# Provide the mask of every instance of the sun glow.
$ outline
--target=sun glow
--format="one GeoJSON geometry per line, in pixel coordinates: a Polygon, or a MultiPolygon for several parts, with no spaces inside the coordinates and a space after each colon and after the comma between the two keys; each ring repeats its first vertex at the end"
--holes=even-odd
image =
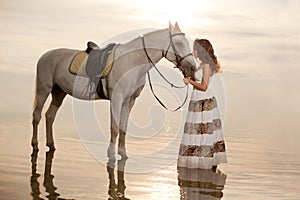
{"type": "Polygon", "coordinates": [[[179,0],[153,0],[149,1],[135,0],[131,0],[129,5],[137,12],[135,17],[138,18],[152,21],[156,23],[165,23],[165,19],[169,19],[172,22],[178,21],[180,24],[184,24],[184,26],[203,25],[207,25],[212,22],[208,19],[201,16],[209,11],[213,10],[214,6],[212,2],[208,0],[189,0],[185,1],[179,0]]]}

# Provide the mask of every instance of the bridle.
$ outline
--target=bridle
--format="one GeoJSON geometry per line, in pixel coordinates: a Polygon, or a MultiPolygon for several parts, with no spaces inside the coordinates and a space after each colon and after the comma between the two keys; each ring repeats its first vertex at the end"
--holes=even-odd
{"type": "MultiPolygon", "coordinates": [[[[149,72],[147,72],[149,83],[151,91],[158,102],[167,110],[175,112],[176,111],[183,107],[187,99],[188,95],[188,86],[187,84],[183,86],[177,86],[172,83],[169,81],[167,79],[159,70],[155,64],[150,57],[147,51],[145,43],[144,37],[142,37],[143,49],[148,59],[149,64],[153,66],[162,78],[172,87],[180,89],[181,88],[185,88],[186,86],[186,96],[182,104],[175,109],[173,110],[166,107],[162,101],[158,98],[153,89],[153,88],[149,72]]],[[[188,53],[188,54],[182,57],[178,54],[178,52],[175,47],[173,40],[173,37],[178,35],[182,35],[184,36],[185,34],[181,32],[180,33],[176,33],[172,35],[171,31],[169,29],[169,37],[170,41],[168,47],[166,51],[162,50],[162,57],[165,57],[167,60],[167,55],[169,52],[170,47],[172,47],[173,50],[175,55],[176,61],[175,59],[176,64],[175,68],[179,68],[182,72],[183,71],[181,63],[183,60],[189,56],[193,56],[192,53],[188,53]]]]}
{"type": "Polygon", "coordinates": [[[182,35],[185,36],[185,33],[179,32],[181,33],[176,33],[172,35],[171,31],[169,29],[169,35],[170,41],[167,49],[165,53],[164,54],[164,49],[162,52],[162,56],[166,58],[167,60],[167,55],[169,51],[169,50],[171,46],[173,50],[175,55],[176,61],[175,59],[176,63],[176,68],[179,68],[181,70],[183,69],[179,67],[181,66],[181,62],[186,58],[189,56],[193,56],[193,54],[191,53],[186,54],[185,56],[181,57],[176,49],[173,41],[173,37],[178,35],[182,35]]]}

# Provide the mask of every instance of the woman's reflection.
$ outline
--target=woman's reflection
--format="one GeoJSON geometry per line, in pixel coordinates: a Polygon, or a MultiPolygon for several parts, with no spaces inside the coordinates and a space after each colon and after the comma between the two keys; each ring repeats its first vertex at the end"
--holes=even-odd
{"type": "Polygon", "coordinates": [[[125,164],[127,159],[120,159],[122,160],[118,160],[117,179],[118,183],[116,185],[115,178],[114,170],[115,168],[115,162],[111,161],[110,160],[107,164],[107,170],[109,178],[109,186],[108,193],[109,197],[108,200],[129,200],[129,199],[125,197],[125,189],[126,189],[124,177],[124,172],[125,164]]]}
{"type": "Polygon", "coordinates": [[[200,200],[209,199],[220,200],[224,196],[222,191],[224,188],[227,176],[218,170],[214,171],[211,169],[191,169],[178,167],[178,184],[180,187],[180,199],[200,200]]]}
{"type": "MultiPolygon", "coordinates": [[[[57,197],[61,195],[55,191],[58,189],[54,186],[53,180],[55,176],[51,174],[51,173],[53,157],[54,157],[54,151],[50,151],[46,152],[46,157],[45,164],[44,177],[43,186],[45,187],[46,191],[49,194],[45,197],[50,200],[58,200],[56,199],[63,200],[68,200],[64,198],[59,198],[57,197]]],[[[44,199],[40,197],[41,194],[40,189],[40,185],[39,180],[38,180],[41,175],[37,173],[37,167],[38,151],[33,151],[31,157],[31,162],[32,172],[30,182],[31,188],[32,190],[31,195],[33,198],[33,200],[41,200],[44,199]]]]}

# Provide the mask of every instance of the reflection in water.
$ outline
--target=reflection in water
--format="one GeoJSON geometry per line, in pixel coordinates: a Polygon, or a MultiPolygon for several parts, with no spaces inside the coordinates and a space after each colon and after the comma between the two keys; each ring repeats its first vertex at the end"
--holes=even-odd
{"type": "MultiPolygon", "coordinates": [[[[47,152],[46,153],[46,159],[45,164],[44,177],[43,186],[45,187],[46,191],[49,194],[45,197],[50,200],[68,200],[64,198],[59,198],[57,197],[61,195],[55,191],[58,189],[55,187],[53,181],[54,177],[55,176],[51,174],[52,162],[54,155],[54,151],[49,151],[47,152]]],[[[30,181],[31,188],[32,190],[31,194],[33,198],[33,200],[41,200],[44,199],[40,197],[41,192],[40,191],[40,184],[38,179],[41,175],[37,173],[37,165],[38,151],[33,151],[31,157],[32,169],[32,173],[30,181]]]]}
{"type": "Polygon", "coordinates": [[[222,199],[223,195],[222,191],[224,188],[227,176],[218,170],[214,171],[211,169],[191,169],[178,167],[178,184],[180,187],[180,199],[199,200],[205,200],[209,199],[210,200],[215,199],[213,200],[218,200],[222,199]]]}
{"type": "Polygon", "coordinates": [[[52,162],[54,154],[54,151],[50,151],[46,152],[45,170],[44,171],[44,179],[43,184],[46,189],[46,191],[49,195],[46,196],[47,198],[52,200],[56,199],[59,195],[55,190],[57,189],[54,185],[53,181],[54,177],[55,176],[51,174],[52,162]]]}
{"type": "Polygon", "coordinates": [[[129,200],[129,199],[125,197],[125,189],[126,189],[124,177],[124,172],[125,164],[127,159],[120,159],[122,160],[118,160],[117,179],[118,183],[116,185],[115,178],[114,170],[115,168],[115,162],[113,161],[109,161],[107,164],[107,170],[109,177],[109,188],[108,190],[109,200],[129,200]]]}
{"type": "Polygon", "coordinates": [[[38,179],[40,176],[40,174],[38,174],[36,169],[37,167],[37,162],[38,152],[34,150],[31,156],[31,160],[32,166],[31,164],[32,169],[32,173],[30,181],[30,185],[31,185],[32,192],[31,194],[34,200],[36,200],[43,199],[39,197],[41,193],[39,189],[40,184],[39,183],[38,179]]]}

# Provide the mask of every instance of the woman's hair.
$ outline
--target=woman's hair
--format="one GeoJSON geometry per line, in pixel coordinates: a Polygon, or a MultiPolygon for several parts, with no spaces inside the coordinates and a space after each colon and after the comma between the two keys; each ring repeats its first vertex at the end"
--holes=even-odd
{"type": "Polygon", "coordinates": [[[215,54],[214,55],[214,50],[209,40],[205,39],[200,39],[196,38],[194,42],[194,50],[196,50],[199,58],[203,63],[206,63],[210,65],[214,73],[215,72],[221,72],[221,67],[219,63],[215,54]]]}

